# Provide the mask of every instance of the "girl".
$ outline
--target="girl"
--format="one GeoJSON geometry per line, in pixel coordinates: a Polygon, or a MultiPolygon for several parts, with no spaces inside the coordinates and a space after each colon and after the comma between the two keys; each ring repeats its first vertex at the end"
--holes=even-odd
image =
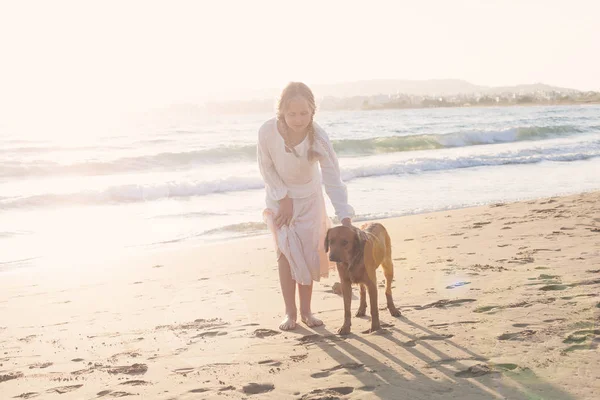
{"type": "Polygon", "coordinates": [[[323,322],[312,315],[311,300],[313,281],[319,281],[321,277],[327,277],[330,265],[324,249],[324,238],[331,223],[326,213],[322,184],[334,207],[336,215],[343,225],[350,226],[354,211],[348,203],[346,186],[341,179],[337,157],[325,131],[313,121],[316,109],[313,93],[304,83],[292,82],[283,90],[278,104],[276,117],[265,122],[259,129],[257,152],[258,165],[265,184],[266,194],[266,207],[263,216],[274,237],[277,253],[280,283],[285,305],[285,317],[280,326],[283,331],[296,328],[297,312],[295,298],[295,287],[297,282],[300,302],[300,318],[309,327],[321,326],[323,322]]]}

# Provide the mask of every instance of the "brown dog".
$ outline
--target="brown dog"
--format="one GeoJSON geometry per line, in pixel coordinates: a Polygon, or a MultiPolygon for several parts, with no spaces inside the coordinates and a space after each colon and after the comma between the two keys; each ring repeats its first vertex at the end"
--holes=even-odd
{"type": "Polygon", "coordinates": [[[340,226],[329,229],[325,239],[325,249],[329,254],[329,260],[337,263],[337,267],[340,279],[344,304],[344,322],[342,327],[338,329],[338,334],[349,334],[351,325],[351,306],[352,284],[360,284],[360,304],[356,316],[361,317],[365,315],[366,307],[366,289],[369,293],[371,316],[371,329],[365,333],[377,331],[380,327],[378,304],[378,289],[376,279],[376,270],[381,264],[386,280],[386,287],[385,291],[387,302],[387,306],[392,316],[397,317],[401,315],[400,311],[394,306],[391,290],[391,283],[393,279],[393,266],[391,250],[391,241],[388,233],[384,226],[378,223],[366,223],[361,228],[340,226]]]}

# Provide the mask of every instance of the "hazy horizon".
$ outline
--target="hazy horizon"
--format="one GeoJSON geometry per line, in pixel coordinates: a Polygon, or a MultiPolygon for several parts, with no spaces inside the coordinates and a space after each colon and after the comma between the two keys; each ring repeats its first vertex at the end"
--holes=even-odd
{"type": "Polygon", "coordinates": [[[84,119],[98,114],[89,110],[132,111],[184,103],[198,104],[208,100],[232,99],[243,93],[277,91],[290,80],[301,80],[312,86],[366,80],[391,79],[410,80],[457,79],[484,86],[506,86],[539,83],[582,90],[600,90],[600,60],[596,53],[600,27],[594,17],[600,14],[600,3],[593,1],[482,1],[468,0],[452,2],[430,0],[417,3],[405,1],[373,1],[363,8],[335,0],[322,3],[307,0],[295,6],[271,0],[251,2],[238,1],[206,2],[107,1],[93,4],[71,1],[1,3],[0,8],[0,43],[3,50],[3,62],[0,68],[0,110],[5,117],[17,121],[26,119],[57,120],[74,117],[84,119]]]}

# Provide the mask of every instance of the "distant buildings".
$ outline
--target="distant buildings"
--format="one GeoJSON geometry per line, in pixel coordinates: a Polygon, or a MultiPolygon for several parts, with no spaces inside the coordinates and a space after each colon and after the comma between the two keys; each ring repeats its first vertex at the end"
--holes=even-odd
{"type": "Polygon", "coordinates": [[[572,91],[564,92],[552,90],[553,91],[534,91],[530,92],[524,91],[517,92],[481,93],[461,94],[441,96],[432,96],[414,95],[398,93],[393,95],[366,96],[349,98],[341,98],[326,97],[320,100],[320,109],[324,110],[357,109],[367,110],[382,109],[407,108],[459,107],[482,106],[536,105],[548,105],[600,103],[600,92],[578,92],[572,91]]]}
{"type": "MultiPolygon", "coordinates": [[[[588,104],[600,103],[600,92],[582,92],[571,90],[531,90],[521,89],[517,91],[492,91],[450,95],[416,95],[401,93],[366,96],[339,97],[327,96],[318,99],[318,109],[323,110],[363,110],[456,107],[491,106],[532,105],[555,105],[588,104]]],[[[271,100],[258,100],[212,103],[206,103],[205,111],[211,113],[237,113],[274,112],[276,104],[272,98],[271,100]]]]}

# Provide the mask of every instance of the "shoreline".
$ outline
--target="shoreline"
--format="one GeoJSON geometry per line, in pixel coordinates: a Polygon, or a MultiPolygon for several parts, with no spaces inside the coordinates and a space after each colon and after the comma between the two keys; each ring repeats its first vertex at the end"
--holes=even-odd
{"type": "MultiPolygon", "coordinates": [[[[383,217],[361,218],[353,220],[353,225],[358,226],[368,222],[375,221],[383,222],[387,221],[391,221],[412,216],[420,216],[438,213],[469,209],[474,209],[488,206],[496,204],[507,204],[518,203],[535,200],[545,200],[576,195],[600,192],[600,188],[596,189],[560,193],[550,196],[539,196],[523,197],[515,201],[493,201],[475,205],[469,205],[453,207],[435,210],[429,210],[421,212],[415,212],[383,217]]],[[[261,239],[270,238],[271,236],[265,225],[264,231],[257,231],[257,233],[216,239],[196,239],[194,246],[198,245],[207,246],[215,244],[220,244],[255,238],[261,239]]],[[[339,225],[338,221],[332,218],[332,225],[339,225]]],[[[249,221],[244,223],[258,223],[258,221],[249,221]]],[[[183,246],[186,240],[182,240],[181,245],[183,246]]]]}
{"type": "MultiPolygon", "coordinates": [[[[183,251],[229,244],[237,245],[252,240],[272,240],[271,235],[265,227],[264,231],[250,234],[217,238],[211,238],[208,234],[205,239],[200,235],[193,239],[189,239],[163,244],[156,247],[152,244],[129,246],[122,251],[123,257],[135,253],[138,249],[142,255],[159,254],[164,252],[183,251]]],[[[492,206],[496,204],[510,204],[536,200],[546,200],[577,195],[600,193],[600,188],[580,191],[559,193],[551,196],[538,196],[524,197],[515,201],[493,201],[481,204],[461,206],[421,212],[408,213],[386,217],[361,218],[353,220],[353,225],[358,227],[368,222],[397,223],[402,218],[434,215],[438,213],[450,212],[464,210],[475,210],[479,208],[492,206]]],[[[35,260],[39,260],[35,263],[44,263],[44,256],[36,256],[36,257],[0,262],[0,276],[7,274],[17,274],[40,269],[43,265],[22,265],[22,263],[29,263],[35,260]],[[18,266],[12,268],[7,266],[13,263],[18,266]]],[[[339,225],[335,218],[331,218],[333,226],[339,225]]],[[[258,223],[254,221],[249,223],[258,223]]]]}

